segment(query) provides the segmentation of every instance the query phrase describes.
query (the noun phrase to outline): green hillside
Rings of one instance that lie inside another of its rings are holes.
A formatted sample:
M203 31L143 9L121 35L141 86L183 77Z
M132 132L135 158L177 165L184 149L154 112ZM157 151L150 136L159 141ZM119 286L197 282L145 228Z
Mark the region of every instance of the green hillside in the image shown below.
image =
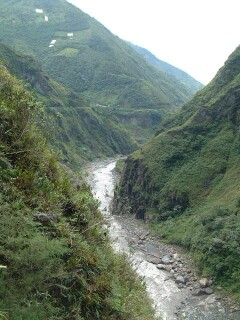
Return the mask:
M0 0L0 21L1 25L0 36L0 41L14 48L32 56L42 64L44 71L48 73L50 77L79 94L93 105L98 105L114 107L126 116L130 111L129 122L123 124L127 129L132 128L130 132L139 143L152 135L157 126L151 127L151 120L147 127L141 132L141 120L138 113L134 123L131 123L132 113L129 109L140 110L144 118L145 109L148 117L150 111L152 119L157 114L155 120L163 118L167 113L172 112L191 98L195 91L186 85L152 66L125 42L115 36L102 25L92 18L64 0L49 1L45 0L13 0L8 2ZM35 9L42 10L43 13L37 13ZM140 131L141 138L135 133ZM116 112L117 117L120 112Z
M25 82L25 84L29 84L29 89L32 90L36 97L42 100L47 104L52 107L59 107L66 105L70 105L74 107L79 107L88 105L88 103L82 99L74 91L59 83L50 78L48 74L44 72L42 66L35 59L30 56L14 50L10 48L10 47L0 43L0 62L7 67L7 69L17 77Z
M182 104L193 94L184 86L176 88L174 83L166 76L149 65L131 48L123 41L109 32L105 27L92 18L64 0L49 1L43 0L16 0L7 3L0 0L0 19L2 27L0 34L1 41L34 56L41 61L45 69L55 79L76 91L81 92L92 101L106 105L119 105L123 107L146 108L168 106L174 107ZM36 8L41 8L44 13L40 14L35 12ZM49 49L50 41L56 40L55 45ZM49 18L48 22L44 21L45 14ZM67 33L73 33L73 37L68 37Z
M40 99L46 106L46 110L52 117L52 121L48 124L49 136L56 151L60 151L59 156L62 161L76 167L81 165L83 161L105 156L112 156L116 154L126 154L134 150L134 143L129 135L121 126L115 117L103 109L90 107L88 103L70 89L51 79L37 62L32 58L15 51L4 45L0 45L0 61L14 74L28 84L29 91L33 91L36 98Z
M45 131L46 119L41 106L25 89L22 84L10 75L4 66L0 66L0 231L0 318L18 320L52 320L56 319L73 320L90 320L94 319L119 320L154 320L154 314L143 288L126 261L122 257L113 255L108 238L101 226L102 218L97 208L98 204L93 199L89 188L80 177L76 178L72 173L67 174L46 145L46 137L42 137Z
M131 43L129 43L131 46L133 48L140 54L149 62L163 72L173 76L177 81L182 83L184 84L191 89L193 93L195 93L204 87L203 86L199 81L198 81L182 70L179 69L175 67L170 64L160 60L149 51L146 49L138 46Z
M240 237L240 139L240 46L230 57L211 83L201 91L174 117L165 122L155 137L127 159L126 166L117 195L122 200L116 209L119 212L130 211L140 218L151 220L155 231L168 241L182 245L191 251L202 274L214 276L217 281L239 296L240 288Z

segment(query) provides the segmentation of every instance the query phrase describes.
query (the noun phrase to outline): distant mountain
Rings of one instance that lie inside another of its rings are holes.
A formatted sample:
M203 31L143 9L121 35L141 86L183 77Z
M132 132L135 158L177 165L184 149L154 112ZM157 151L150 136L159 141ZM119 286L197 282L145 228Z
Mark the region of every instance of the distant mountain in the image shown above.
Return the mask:
M185 85L189 88L195 93L204 87L205 86L198 81L182 70L177 68L166 62L160 60L154 55L149 51L146 49L133 44L129 42L128 42L131 47L133 48L140 54L149 62L163 72L164 72L175 77L178 81Z
M0 45L0 64L4 65L10 71L18 78L29 84L29 90L34 90L35 97L46 105L46 109L49 115L53 115L53 123L48 125L52 133L52 144L57 150L61 150L60 156L63 162L67 162L73 166L80 166L83 160L91 160L97 157L106 156L112 156L117 153L126 154L134 150L134 144L131 138L114 116L101 109L93 108L77 94L65 86L50 78L42 68L32 57L24 55L11 49L5 45ZM55 127L53 130L51 126Z
M34 56L41 61L44 67L52 77L76 91L84 93L84 96L97 103L108 105L119 105L123 107L145 108L158 107L173 107L181 105L189 99L193 93L190 89L183 85L176 88L175 84L169 77L153 68L123 41L116 37L97 21L64 0L49 1L45 0L14 0L6 4L6 1L0 0L0 16L1 26L0 37L1 41L17 49ZM35 12L39 7L44 13ZM45 21L46 16L48 21Z
M200 271L215 278L219 283L239 296L240 284L240 261L239 257L240 239L240 128L240 48L239 46L219 71L214 79L189 102L182 109L177 115L171 118L162 125L156 136L134 153L127 159L126 166L119 188L120 205L116 209L121 213L125 211L134 213L137 217L152 221L155 230L168 241L184 246L191 251Z
M115 36L101 24L80 10L64 0L16 0L8 1L0 0L0 42L4 43L33 57L42 64L43 70L49 74L51 78L85 98L93 105L112 107L116 110L115 114L120 120L124 120L122 124L132 133L139 142L143 141L156 130L158 126L157 119L161 120L166 114L173 112L191 98L195 91L175 78L155 68L151 65L124 41ZM145 110L154 120L146 123L146 128L141 132L142 119ZM133 110L127 118L128 109L133 109L136 114L133 122ZM138 110L142 110L140 119Z

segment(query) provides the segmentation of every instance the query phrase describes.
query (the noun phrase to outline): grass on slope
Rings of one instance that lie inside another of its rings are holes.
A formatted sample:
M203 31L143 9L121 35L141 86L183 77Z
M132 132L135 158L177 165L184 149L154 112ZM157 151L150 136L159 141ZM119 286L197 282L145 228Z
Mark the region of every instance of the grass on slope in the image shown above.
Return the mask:
M74 108L64 107L59 113L57 108L53 108L49 109L53 114L57 115L57 131L52 143L56 151L60 151L59 155L62 161L73 165L78 169L84 161L90 161L97 158L102 158L108 156L113 156L117 154L129 154L138 146L126 131L122 127L115 116L103 109L87 107Z
M1 66L0 73L0 213L0 317L19 320L53 319L86 320L98 319L115 320L149 320L154 318L153 312L143 289L135 275L123 258L113 254L106 236L101 227L101 216L97 208L98 204L93 199L88 186L83 181L64 171L46 145L46 140L42 135L40 128L45 126L45 119L40 106L18 81L11 77L5 68Z
M11 72L24 81L29 84L28 88L34 95L37 98L46 104L46 110L53 120L48 122L48 132L51 139L51 143L63 161L73 167L78 168L82 165L83 161L90 160L98 157L111 156L117 154L126 154L134 151L134 143L130 136L121 126L121 125L111 113L103 109L90 108L88 103L70 89L53 80L44 72L39 64L32 58L15 51L4 45L0 45L0 60Z
M239 170L240 166L240 133L239 129L240 119L240 47L231 56L212 82L190 101L177 116L173 117L164 123L155 138L152 139L139 150L129 157L119 192L123 206L126 198L130 202L125 204L131 212L137 213L141 211L141 217L145 212L145 218L152 219L154 230L168 241L182 245L191 251L200 270L203 274L213 276L220 283L240 298L240 236L240 208L239 204L240 194Z

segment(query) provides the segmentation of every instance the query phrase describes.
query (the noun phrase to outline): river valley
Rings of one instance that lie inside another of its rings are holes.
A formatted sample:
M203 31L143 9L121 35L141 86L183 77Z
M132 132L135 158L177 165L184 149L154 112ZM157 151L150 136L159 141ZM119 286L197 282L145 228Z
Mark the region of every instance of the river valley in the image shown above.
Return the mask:
M131 216L124 215L120 216L112 215L110 209L116 182L116 176L115 171L116 159L110 159L103 161L97 161L90 164L87 169L88 173L88 182L90 183L94 197L100 201L100 209L105 219L105 227L108 228L110 237L114 251L127 254L129 260L139 276L143 279L148 293L152 300L157 316L164 320L192 320L196 319L201 320L224 320L222 319L236 320L240 320L240 310L235 306L228 303L228 298L217 294L213 293L212 287L204 283L200 284L189 257L183 253L181 249L175 247L164 243L158 238L150 235L145 224Z

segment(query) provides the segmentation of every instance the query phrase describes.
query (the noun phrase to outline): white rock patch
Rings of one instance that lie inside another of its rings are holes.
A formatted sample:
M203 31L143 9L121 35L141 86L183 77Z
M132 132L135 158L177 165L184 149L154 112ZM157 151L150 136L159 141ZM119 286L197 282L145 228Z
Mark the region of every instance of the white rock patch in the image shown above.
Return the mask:
M38 13L43 14L43 10L41 9L36 9L36 11L35 9L36 13Z
M45 16L45 21L48 22L49 20L48 16Z
M55 44L57 40L52 40L50 43L50 45L54 45Z
M67 33L68 38L69 37L73 37L73 33Z

